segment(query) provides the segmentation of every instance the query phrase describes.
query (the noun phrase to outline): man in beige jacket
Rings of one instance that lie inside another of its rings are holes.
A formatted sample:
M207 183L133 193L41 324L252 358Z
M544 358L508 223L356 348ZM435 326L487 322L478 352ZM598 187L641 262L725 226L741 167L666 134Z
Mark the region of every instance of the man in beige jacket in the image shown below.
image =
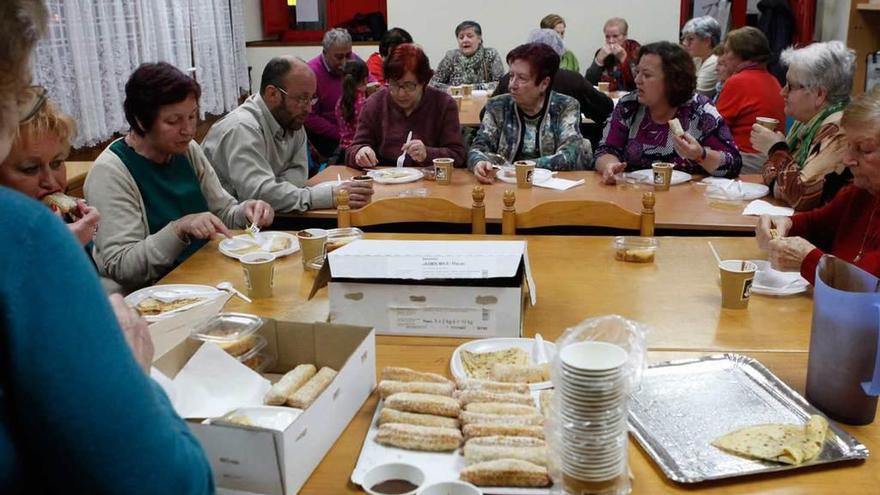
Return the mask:
M334 207L335 192L339 189L348 190L351 208L359 208L369 203L373 193L372 185L351 182L325 183L310 187L305 185L308 178L308 145L303 124L312 109L316 87L315 75L304 61L294 57L276 57L269 61L262 75L260 94L251 96L242 105L213 125L201 146L213 166L224 188L239 200L260 199L270 204L276 212L284 213Z

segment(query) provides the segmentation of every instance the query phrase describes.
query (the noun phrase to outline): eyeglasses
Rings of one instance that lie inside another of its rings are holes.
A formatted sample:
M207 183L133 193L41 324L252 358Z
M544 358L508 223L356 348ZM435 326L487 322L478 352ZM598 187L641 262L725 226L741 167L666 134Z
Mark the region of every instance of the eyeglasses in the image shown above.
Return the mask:
M312 96L307 96L303 95L299 96L292 96L288 93L281 87L275 86L278 91L283 95L292 99L296 103L303 105L313 106L317 104L319 98Z
M787 80L785 85L784 88L788 91L790 92L799 90L804 89L807 87L803 85L798 83L792 82Z
M30 86L23 91L19 96L18 108L19 114L19 124L25 123L32 119L40 110L45 104L48 99L48 91L43 86Z
M388 85L390 91L397 92L403 90L409 93L414 92L419 85L415 82L410 81L402 83L399 83L395 81L390 81Z

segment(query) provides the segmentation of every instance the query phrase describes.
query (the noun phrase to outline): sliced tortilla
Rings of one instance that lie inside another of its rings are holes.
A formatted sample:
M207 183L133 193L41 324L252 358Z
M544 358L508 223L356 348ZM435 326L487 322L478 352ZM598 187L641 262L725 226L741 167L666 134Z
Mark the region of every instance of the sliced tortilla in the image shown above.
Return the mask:
M814 415L810 419L806 425L769 424L746 427L727 434L712 441L712 445L726 452L744 457L788 464L797 465L813 459L821 452L827 430L827 422L823 417Z
M479 353L461 350L460 357L465 372L470 378L489 379L496 364L506 364L522 366L528 365L529 357L526 351L515 347L495 351Z

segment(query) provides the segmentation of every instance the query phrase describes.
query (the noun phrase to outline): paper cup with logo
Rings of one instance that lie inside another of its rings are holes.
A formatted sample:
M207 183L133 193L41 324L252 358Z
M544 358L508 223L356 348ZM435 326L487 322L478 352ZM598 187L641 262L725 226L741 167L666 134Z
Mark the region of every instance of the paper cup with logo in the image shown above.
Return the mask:
M243 269L246 288L247 287L250 298L267 298L272 297L274 281L274 267L276 258L274 254L267 252L255 252L240 256L240 262Z
M370 186L373 182L373 178L371 176L367 175L358 175L360 176L355 176L350 179L354 182L356 182L362 184L370 184Z
M433 160L435 175L435 179L438 184L445 185L451 184L454 161L452 158L435 158Z
M473 85L471 84L463 84L462 87L462 95L466 98L468 98L472 96L473 90Z
M449 90L451 95L454 97L457 96L463 96L463 87L461 86L450 86Z
M312 228L303 230L297 233L297 237L301 248L303 267L307 270L318 270L323 265L323 261L326 254L326 244L328 236L328 232L323 229Z
M666 191L670 189L673 168L673 164L664 162L656 162L652 164L654 189L657 191Z
M604 93L608 93L610 90L610 83L608 82L598 82L598 90Z
M722 300L722 307L730 309L743 309L747 308L750 297L753 280L757 269L757 265L751 261L743 260L724 260L719 265L721 282Z
M756 117L756 123L772 131L773 131L778 127L779 123L777 119L766 117Z
M514 163L516 175L517 188L531 188L533 184L533 176L536 165L534 161L528 160L524 160L522 161L517 161Z

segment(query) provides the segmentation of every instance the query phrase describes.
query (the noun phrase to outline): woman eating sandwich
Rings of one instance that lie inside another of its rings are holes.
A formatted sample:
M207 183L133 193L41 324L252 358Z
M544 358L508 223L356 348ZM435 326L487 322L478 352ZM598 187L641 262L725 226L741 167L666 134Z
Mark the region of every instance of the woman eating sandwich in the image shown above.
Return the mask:
M24 91L22 101L19 107L19 126L9 154L0 164L0 185L6 186L45 203L64 219L71 231L82 245L88 245L97 231L100 214L96 208L88 206L84 201L69 197L64 194L67 184L65 160L69 153L71 140L76 132L75 124L70 117L60 112L48 98L44 89L39 87L31 87Z

